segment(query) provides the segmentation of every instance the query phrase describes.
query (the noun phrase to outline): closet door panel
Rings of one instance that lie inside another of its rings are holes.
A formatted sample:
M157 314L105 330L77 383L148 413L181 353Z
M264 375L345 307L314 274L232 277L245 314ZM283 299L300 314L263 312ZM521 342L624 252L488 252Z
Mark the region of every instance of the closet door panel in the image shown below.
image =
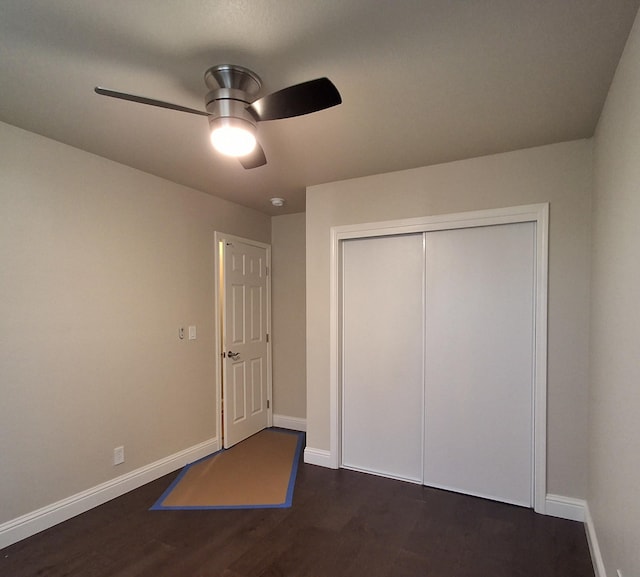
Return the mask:
M426 234L426 315L424 484L526 506L532 505L533 442L532 438L534 315L535 223L513 224L433 232Z
M423 393L423 299L424 254L422 234L348 240L343 242L342 316L343 320L342 431L342 467L422 483Z

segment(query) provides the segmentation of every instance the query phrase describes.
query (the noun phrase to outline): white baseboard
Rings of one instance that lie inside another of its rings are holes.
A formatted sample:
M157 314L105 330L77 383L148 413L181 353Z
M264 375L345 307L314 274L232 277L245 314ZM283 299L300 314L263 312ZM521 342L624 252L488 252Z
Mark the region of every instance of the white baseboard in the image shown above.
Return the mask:
M4 523L0 527L0 548L3 548L89 510L176 470L188 464L219 450L219 443L217 439L211 439L162 459L79 493Z
M310 464L320 466L327 468L335 468L332 463L332 460L330 451L306 447L304 451L304 462Z
M594 568L595 577L607 577L607 575L601 551L599 545L593 520L587 503L585 506L585 520L587 539L589 547Z
M607 577L607 575L597 537L594 524L590 512L587 501L579 499L575 499L556 495L548 494L546 499L545 508L545 514L566 519L582 522L585 524L586 536L594 569L595 577Z
M273 426L276 427L299 431L306 432L306 419L281 415L273 414Z
M545 509L544 513L547 515L575 521L584 522L585 520L586 500L578 499L551 494L547 494L545 504Z

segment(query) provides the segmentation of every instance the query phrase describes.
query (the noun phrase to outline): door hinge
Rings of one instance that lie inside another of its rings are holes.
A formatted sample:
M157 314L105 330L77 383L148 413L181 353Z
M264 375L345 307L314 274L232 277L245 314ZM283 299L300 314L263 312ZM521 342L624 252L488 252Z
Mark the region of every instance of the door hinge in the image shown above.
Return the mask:
M270 400L267 400L267 409L271 408L270 407Z
M269 267L267 266L265 267L266 273L265 272L266 276L269 276Z
M266 337L266 342L269 343L269 335L267 332Z

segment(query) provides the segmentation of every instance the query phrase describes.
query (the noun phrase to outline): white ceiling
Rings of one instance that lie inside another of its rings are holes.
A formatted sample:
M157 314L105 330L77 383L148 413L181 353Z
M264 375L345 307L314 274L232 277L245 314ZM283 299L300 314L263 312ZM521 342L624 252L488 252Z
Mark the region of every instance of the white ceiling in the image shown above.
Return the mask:
M640 0L209 0L112 0L106 3L83 0L0 0L0 120L162 177L270 214L303 211L305 186L591 136ZM259 137L269 160L267 166L245 171L236 160L218 156L209 145L206 118L102 97L92 91L97 85L203 109L205 69L222 62L248 66L263 78L263 94L316 77L328 76L340 90L344 104L312 115L259 124ZM273 209L268 201L273 195L286 198L285 209Z

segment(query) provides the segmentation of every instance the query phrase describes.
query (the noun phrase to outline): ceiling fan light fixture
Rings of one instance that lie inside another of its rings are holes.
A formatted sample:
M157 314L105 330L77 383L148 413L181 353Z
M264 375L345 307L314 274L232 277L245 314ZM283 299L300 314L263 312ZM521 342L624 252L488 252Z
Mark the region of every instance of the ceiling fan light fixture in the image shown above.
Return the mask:
M211 122L211 132L210 136L212 144L217 151L228 156L237 157L241 157L251 153L256 148L255 126L241 119L233 118L219 118Z
M317 112L340 104L342 100L338 90L328 78L323 77L293 85L255 99L262 86L261 78L249 69L237 65L223 64L210 67L205 74L205 84L210 90L205 97L205 111L155 99L96 86L94 90L97 94L146 105L207 117L210 128L210 137L213 147L222 154L239 158L240 163L246 170L264 166L267 162L263 147L256 141L256 124L261 121L285 119Z

